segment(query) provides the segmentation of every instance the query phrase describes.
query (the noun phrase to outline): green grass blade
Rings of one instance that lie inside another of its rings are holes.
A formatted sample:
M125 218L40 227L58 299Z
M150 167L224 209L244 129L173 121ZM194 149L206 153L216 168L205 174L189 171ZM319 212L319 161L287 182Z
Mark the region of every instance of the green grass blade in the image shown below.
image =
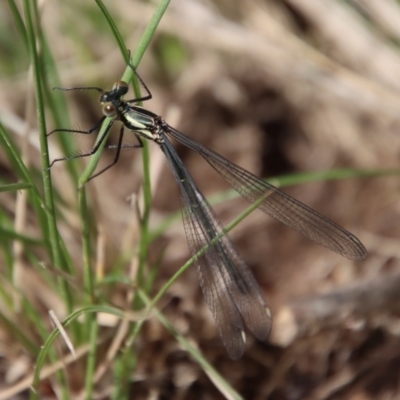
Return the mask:
M198 363L206 374L207 374L214 384L227 399L238 400L243 400L243 397L232 388L229 384L214 368L211 364L209 364L199 351L186 339L178 332L177 332L173 326L162 313L154 309L153 311L157 318L182 346ZM151 307L151 301L143 291L139 290L139 294L144 302L144 303Z
M37 49L37 43L38 35L37 30L40 25L40 20L36 1L24 0L23 5L26 23L29 52L33 72L34 84L34 89L36 104L36 113L38 124L42 164L44 169L48 168L49 164L44 107L44 101L42 92L43 82L43 78L41 74L42 69L40 65L40 60ZM48 228L48 237L51 255L55 267L62 270L63 267L59 242L59 237L55 219L54 206L54 202L52 192L52 186L49 171L43 173L43 181L45 204L50 213L46 213ZM72 297L67 284L63 279L59 279L59 286L68 310L72 310L73 306ZM66 377L61 372L56 375L61 389L61 398L68 399L69 395ZM36 394L31 391L31 397L35 398ZM54 353L51 357L54 358Z
M17 183L2 185L0 187L0 192L17 191L27 189L31 189L32 187L33 186L29 183L19 182L21 183Z
M27 236L13 230L7 229L3 228L5 227L0 226L0 237L4 240L17 240L27 245L44 245L43 241Z
M31 61L33 68L33 73L35 85L35 94L38 125L42 165L45 171L43 173L43 183L45 203L50 212L47 214L48 218L48 230L53 262L56 268L63 269L61 254L59 243L59 237L55 217L53 193L50 172L47 170L49 166L49 156L47 143L44 105L44 101L42 91L42 81L40 61L36 46L36 34L34 26L38 25L39 20L34 22L33 17L37 14L34 2L29 2L28 0L24 0L24 7L27 24L28 37ZM60 286L67 303L67 309L71 311L73 307L72 297L65 282L61 280Z
M40 381L40 375L46 359L52 348L52 344L59 334L58 328L55 328L52 332L47 338L39 353L35 367L32 385L33 391L33 397L30 397L36 399L35 394L37 392ZM87 306L73 312L62 322L62 326L66 327L81 316L83 316L89 313L107 313L116 316L120 318L126 318L126 314L122 310L112 307L107 306L103 306L91 305L92 306Z
M28 49L28 41L26 29L21 15L18 8L13 0L8 0L9 7L11 11L18 31L23 40L26 49Z

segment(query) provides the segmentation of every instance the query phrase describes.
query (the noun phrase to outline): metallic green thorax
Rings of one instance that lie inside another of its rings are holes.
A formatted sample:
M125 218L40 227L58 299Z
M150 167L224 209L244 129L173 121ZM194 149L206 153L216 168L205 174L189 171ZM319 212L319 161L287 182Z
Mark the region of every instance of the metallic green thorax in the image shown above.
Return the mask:
M125 127L142 136L146 139L155 141L155 142L159 143L161 138L158 132L162 119L155 114L141 107L137 106L133 106L121 100L121 104L119 108L119 114L121 122L125 125Z
M141 107L131 103L131 101L125 101L120 98L128 92L128 83L121 81L116 83L111 91L106 91L101 94L100 99L103 109L103 114L108 117L114 116L120 120L126 128L130 129L136 134L145 138L146 139L161 143L162 139L158 133L160 128L165 125L165 123L162 118L151 112Z

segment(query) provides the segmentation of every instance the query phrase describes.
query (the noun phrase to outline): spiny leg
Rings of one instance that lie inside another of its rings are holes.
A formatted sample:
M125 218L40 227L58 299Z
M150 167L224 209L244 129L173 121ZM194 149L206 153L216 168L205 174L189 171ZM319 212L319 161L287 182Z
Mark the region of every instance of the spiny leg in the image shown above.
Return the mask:
M152 99L152 95L149 89L140 76L137 72L134 66L129 62L128 65L130 66L138 80L145 90L146 91L146 95L141 97L129 100L125 100L125 102L130 104L132 103L136 103L142 101L146 101Z
M68 156L66 157L54 159L51 163L48 169L49 169L53 166L55 162L61 161L65 161L78 158L90 156L96 153L103 142L107 136L108 132L116 119L112 119L103 134L95 144L91 151L86 153ZM54 130L47 134L48 137L55 132L80 133L83 134L91 134L98 129L101 124L102 124L106 117L104 115L100 120L95 126L90 129L85 131L81 130L58 129Z
M124 133L124 125L121 125L120 133L119 135L117 144L108 146L106 147L111 149L116 147L116 153L113 161L107 166L89 178L86 183L93 179L94 178L100 175L113 166L118 162L120 156L121 148L142 148L143 146L143 142L141 138L137 135L135 135L138 141L138 145L124 145L122 144Z
M101 93L105 91L102 88L89 86L84 86L86 87L67 87L69 88L61 87L53 87L53 90L69 91L76 90L95 90Z

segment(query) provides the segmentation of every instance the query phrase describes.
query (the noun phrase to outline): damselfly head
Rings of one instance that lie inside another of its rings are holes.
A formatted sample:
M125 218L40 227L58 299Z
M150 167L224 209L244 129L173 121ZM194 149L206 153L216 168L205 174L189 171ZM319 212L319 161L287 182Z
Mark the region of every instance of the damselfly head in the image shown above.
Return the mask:
M112 90L103 92L100 97L100 102L103 103L118 101L120 101L120 98L126 94L128 92L129 88L127 83L123 81L117 81L113 86Z

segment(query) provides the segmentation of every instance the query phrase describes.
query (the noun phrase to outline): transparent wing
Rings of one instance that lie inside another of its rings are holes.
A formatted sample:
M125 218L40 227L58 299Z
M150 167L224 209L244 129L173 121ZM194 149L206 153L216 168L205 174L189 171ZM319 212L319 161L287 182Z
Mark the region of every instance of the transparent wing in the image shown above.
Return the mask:
M238 359L242 356L246 339L242 321L244 321L249 330L260 340L265 340L269 333L271 325L271 314L259 287L247 265L237 252L233 244L227 236L218 237L223 232L223 228L209 204L197 187L193 179L182 163L171 144L166 139L160 146L166 157L172 169L175 178L180 188L184 226L191 254L194 255L206 246L208 246L197 258L195 262L197 273L206 302L212 313L219 331L223 343L232 359Z
M262 211L319 244L349 259L361 260L366 258L367 252L362 243L352 234L329 219L251 173L231 162L212 150L203 146L171 127L167 127L166 134L197 152L239 193L250 202L254 202L264 198L258 208Z

